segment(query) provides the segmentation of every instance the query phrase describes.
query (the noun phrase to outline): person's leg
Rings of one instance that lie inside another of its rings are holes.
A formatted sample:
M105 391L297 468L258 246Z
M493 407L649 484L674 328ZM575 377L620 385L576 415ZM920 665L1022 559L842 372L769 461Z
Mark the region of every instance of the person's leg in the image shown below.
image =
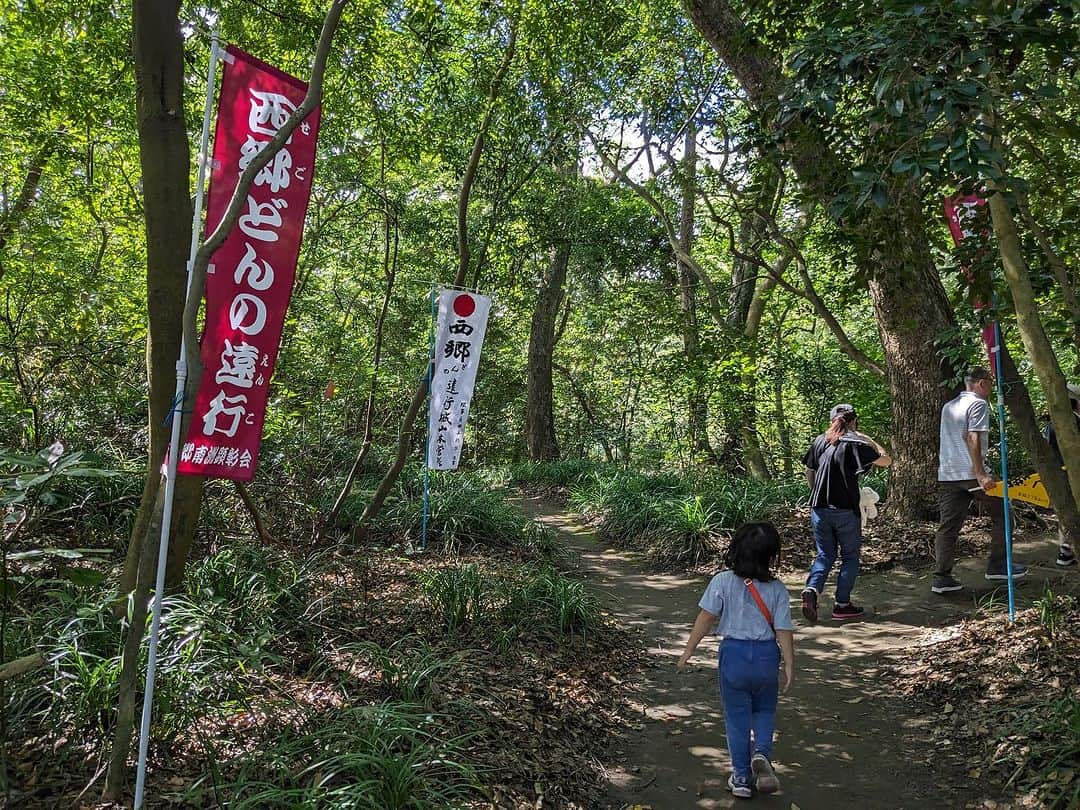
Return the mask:
M860 516L853 512L839 509L835 521L841 560L841 564L837 580L835 599L838 606L847 605L850 601L851 593L858 575L862 535Z
M725 731L735 779L749 782L751 773L750 766L751 751L750 746L752 704L751 686L752 660L752 642L726 638L721 645L719 664L719 685L724 711Z
M780 655L779 649L775 641L770 640L765 642L754 642L754 680L751 704L751 724L753 735L753 751L771 758L771 754L779 690L779 677Z
M966 518L972 497L968 489L977 486L977 482L973 480L956 482L938 482L938 498L940 513L940 522L935 538L935 554L938 576L950 577L955 558L956 543L961 529Z
M753 755L751 759L751 768L756 788L763 794L775 793L780 786L771 763L771 753L779 689L778 674L780 662L779 649L774 641L755 642L755 673L756 681L752 702Z
M838 551L838 547L835 529L831 520L831 515L838 510L822 509L812 509L811 520L817 555L812 565L807 579L806 588L812 589L818 594L822 593L829 574L835 562Z
M1057 566L1064 568L1075 566L1077 565L1077 559L1072 544L1067 540L1065 529L1059 524L1058 534L1059 542L1059 552L1055 562Z
M1004 503L1003 499L987 495L983 490L979 489L973 493L974 498L979 504L983 512L989 515L991 519L991 542L987 570L1001 571L1005 570L1005 532Z

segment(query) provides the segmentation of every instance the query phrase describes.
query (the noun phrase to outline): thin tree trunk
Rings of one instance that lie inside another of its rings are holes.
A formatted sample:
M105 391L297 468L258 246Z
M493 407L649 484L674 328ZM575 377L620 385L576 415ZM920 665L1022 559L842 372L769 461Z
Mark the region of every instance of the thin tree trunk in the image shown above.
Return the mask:
M1038 428L1037 419L1026 384L1021 377L1004 342L1001 347L1002 378L999 382L1005 403L1009 410L1026 453L1031 460L1045 487L1059 521L1066 541L1075 545L1080 544L1080 515L1066 476L1055 453Z
M728 416L729 445L740 448L740 461L750 475L757 480L768 480L772 476L760 445L757 427L757 373L755 369L759 353L755 327L751 330L750 313L756 291L756 280L759 268L767 265L761 255L763 245L768 235L772 212L780 187L781 170L760 158L752 172L760 181L757 193L753 195L750 207L742 212L738 232L738 249L735 253L727 322L745 359L730 386L735 394ZM770 276L770 290L781 278L780 272Z
M391 213L388 206L384 227L384 272L386 279L386 284L381 308L377 319L372 374L365 406L363 436L360 448L338 496L324 523L325 528L331 527L335 524L360 470L370 450L373 439L373 422L378 376L381 365L382 349L385 321L391 299L397 268L398 244L398 224L396 215L393 216L393 237L391 249Z
M155 247L170 248L160 256L165 268L189 254L191 210L188 198L188 151L182 116L183 63L178 1L165 4L137 0L133 6L135 63L137 73L141 156L148 231L148 257ZM128 753L133 733L137 666L160 535L165 492L151 464L139 517L132 543L142 549L129 549L126 579L134 573L133 617L126 637L120 677L117 721L104 797L118 800L126 781ZM191 284L181 326L187 343L188 380L184 402L194 401L202 371L196 327L209 259L235 225L254 178L284 145L293 131L321 101L323 76L334 32L347 0L332 0L314 57L311 78L305 98L269 143L253 158L241 176L224 217L210 237L198 248L191 272ZM176 482L173 529L176 533L176 551L171 546L165 584L174 587L180 582L197 521L203 479L193 476L179 476ZM179 348L175 342L172 357L161 357L156 343L149 355L152 393L155 379L169 391L175 390L175 374L160 376L165 368L174 368ZM177 271L176 290L166 285L161 300L150 290L150 311L159 306L171 316L177 300L184 301L184 273ZM169 171L153 161L164 153L172 155L182 151L184 160ZM177 218L168 223L150 215L151 202L160 211L172 210ZM168 438L161 432L158 462L163 458ZM156 245L151 221L160 226L162 245ZM152 259L148 282L156 281ZM164 341L176 336L164 328ZM165 414L171 409L171 394L163 410ZM151 489L155 493L152 503L146 500ZM198 500L185 500L198 492Z
M1072 327L1072 336L1074 347L1077 353L1077 371L1080 372L1080 300L1071 282L1069 271L1061 257L1057 252L1044 230L1035 219L1024 195L1018 195L1018 206L1026 224L1039 243L1047 263L1050 267L1059 286Z
M794 452L789 425L784 407L783 388L783 383L785 376L785 368L781 365L776 368L772 382L777 434L780 443L784 477L789 480L794 472ZM781 364L784 353L783 339L785 321L792 305L789 305L777 319L775 337L776 350L775 357Z
M257 535L261 542L269 544L274 542L274 538L269 532L259 509L246 485L240 481L233 481L237 493L248 512L252 520Z
M468 241L468 208L475 179L502 84L514 58L517 34L516 19L512 24L510 37L503 60L492 81L485 114L480 124L460 186L457 205L458 265L453 286L463 286L468 276L470 253ZM416 418L427 396L431 358L403 418L395 459L379 484L353 531L353 539L358 542L363 540L372 521L376 517L405 464L411 447Z
M5 266L3 259L3 252L9 240L23 221L38 195L41 179L47 162L57 150L60 137L67 131L63 128L45 138L32 158L29 165L19 193L10 209L6 210L0 221L0 280L4 278Z
M1012 213L1003 195L995 192L990 195L988 202L1004 271L1012 296L1019 332L1043 389L1064 460L1069 484L1076 505L1076 496L1080 491L1080 432L1070 404L1065 377L1040 319L1028 269L1023 254Z
M705 367L701 353L697 308L698 278L686 261L679 259L678 264L682 340L686 368L692 376L688 389L687 406L687 427L690 462L703 461L715 464L717 459L709 440L709 415L708 400L700 379ZM692 256L695 237L695 206L697 195L697 126L692 116L685 128L683 142L683 157L681 163L681 195L678 237L679 251L682 256Z
M131 605L130 623L125 636L117 691L118 697L116 726L102 798L106 801L120 802L126 784L128 769L127 762L134 733L135 712L138 695L138 660L147 617L149 598L159 546L162 509L150 509L150 521L142 538L144 545L137 558L139 562ZM163 500L164 488L158 488L157 499L160 504Z
M559 364L553 364L553 368L565 377L570 385L571 391L581 407L581 413L586 423L602 446L606 459L609 463L614 462L615 457L606 434L608 429L598 422L584 390L567 367Z

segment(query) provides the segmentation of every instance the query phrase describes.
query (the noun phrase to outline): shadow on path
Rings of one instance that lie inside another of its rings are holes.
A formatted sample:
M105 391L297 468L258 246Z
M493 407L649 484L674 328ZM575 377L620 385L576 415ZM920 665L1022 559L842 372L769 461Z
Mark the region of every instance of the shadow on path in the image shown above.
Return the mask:
M929 733L935 718L902 716L903 706L880 676L880 655L914 643L925 628L950 624L974 608L973 595L952 599L931 595L928 576L898 570L859 577L855 597L869 610L867 619L842 625L827 618L832 602L829 586L822 599L823 621L807 627L799 611L800 575L786 578L796 625L796 673L791 691L780 699L773 756L783 789L773 797L755 796L755 806L801 810L979 807L991 791L965 775L966 768L950 767L951 752L936 752ZM635 553L607 548L556 504L524 498L520 504L528 515L552 528L579 557L578 573L592 583L616 618L642 631L650 652L636 690L642 717L637 732L613 744L613 761L605 764L610 786L607 808L642 806L655 810L746 806L725 791L729 769L721 707L716 688L716 637L706 638L684 674L674 670L707 580L678 574L651 574ZM970 586L987 585L980 575L981 560L962 560L956 574ZM1043 543L1036 547L1043 574L1054 575L1051 545ZM1027 585L1024 590L1038 592L1040 585ZM994 589L981 588L982 599Z

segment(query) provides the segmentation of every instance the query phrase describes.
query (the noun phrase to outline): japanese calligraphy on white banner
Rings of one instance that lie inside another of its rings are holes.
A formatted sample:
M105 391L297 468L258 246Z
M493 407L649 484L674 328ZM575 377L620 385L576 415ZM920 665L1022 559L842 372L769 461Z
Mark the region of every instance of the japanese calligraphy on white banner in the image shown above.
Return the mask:
M428 465L431 470L450 470L458 468L463 443L465 426L474 389L476 374L491 304L490 297L449 289L439 291L436 339L434 345L434 368L432 376L429 418Z

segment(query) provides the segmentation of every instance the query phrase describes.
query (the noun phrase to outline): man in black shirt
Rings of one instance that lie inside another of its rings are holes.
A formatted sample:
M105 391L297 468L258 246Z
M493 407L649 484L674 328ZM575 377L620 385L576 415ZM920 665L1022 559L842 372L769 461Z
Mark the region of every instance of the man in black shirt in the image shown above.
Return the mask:
M815 439L803 459L808 483L811 489L811 518L817 553L802 594L802 612L809 622L816 622L818 615L818 600L838 555L842 561L837 579L833 618L839 621L863 616L864 609L851 603L850 595L859 571L859 556L862 537L858 475L871 466L889 466L892 458L876 441L857 431L858 417L852 404L840 403L831 410L829 430Z

